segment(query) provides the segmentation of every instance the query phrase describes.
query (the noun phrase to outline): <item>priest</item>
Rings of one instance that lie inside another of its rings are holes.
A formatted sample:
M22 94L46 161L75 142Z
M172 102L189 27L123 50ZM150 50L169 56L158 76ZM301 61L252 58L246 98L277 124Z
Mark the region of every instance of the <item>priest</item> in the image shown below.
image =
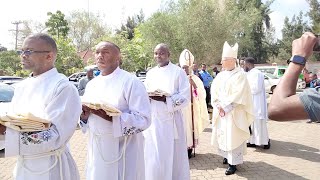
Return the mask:
M220 72L214 80L211 87L211 102L214 108L213 110L212 129L212 144L218 148L218 154L224 157L223 164L229 164L225 174L228 175L234 174L237 170L236 165L243 163L243 156L246 152L246 142L250 137L249 126L254 120L252 100L252 96L249 84L245 74L241 69L236 67L238 47L237 43L232 47L226 42L224 42L221 64L224 71Z
M193 74L192 67L194 60L194 55L188 50L186 49L181 52L179 60L180 66L185 71L188 76L190 85L191 92L190 90L191 101L188 106L182 109L183 116L185 119L186 127L185 125L186 132L186 136L188 148L188 157L191 158L193 149L195 149L199 142L199 135L209 124L209 117L206 102L206 92L204 88L203 83L197 75Z

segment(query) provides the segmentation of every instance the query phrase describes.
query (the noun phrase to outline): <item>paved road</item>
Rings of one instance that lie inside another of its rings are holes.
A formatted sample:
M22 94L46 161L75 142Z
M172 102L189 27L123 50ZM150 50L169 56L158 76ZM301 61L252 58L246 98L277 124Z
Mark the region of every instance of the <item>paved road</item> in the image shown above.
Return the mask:
M236 175L225 176L224 173L227 166L222 164L222 158L216 154L216 150L210 145L211 128L209 127L201 134L200 145L197 150L196 157L190 160L190 170L192 179L197 180L228 179L268 179L272 180L289 179L320 179L320 142L319 138L320 128L320 124L308 124L304 121L282 122L269 121L268 124L271 141L271 147L268 151L261 148L248 148L248 153L244 156L245 163L239 166ZM81 178L84 179L86 152L86 142L87 138L78 129L71 140L72 153L79 168ZM12 172L15 162L15 158L0 158L0 180L12 179ZM3 153L0 153L0 156L3 157Z

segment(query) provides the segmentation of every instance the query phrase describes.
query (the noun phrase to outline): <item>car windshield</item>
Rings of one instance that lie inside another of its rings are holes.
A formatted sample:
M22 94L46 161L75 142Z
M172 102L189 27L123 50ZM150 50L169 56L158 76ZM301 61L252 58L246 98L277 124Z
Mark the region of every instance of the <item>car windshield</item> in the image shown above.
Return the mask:
M267 73L265 73L266 76L272 79L279 79L279 78L271 74Z
M0 102L11 102L12 98L14 94L14 88L9 85L4 84L0 84Z

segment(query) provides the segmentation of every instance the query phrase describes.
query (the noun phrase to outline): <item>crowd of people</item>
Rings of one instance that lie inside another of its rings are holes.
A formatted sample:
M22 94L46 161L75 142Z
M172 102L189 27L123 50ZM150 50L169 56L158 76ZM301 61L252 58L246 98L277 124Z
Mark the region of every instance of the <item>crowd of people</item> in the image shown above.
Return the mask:
M190 180L188 156L191 157L192 150L199 144L199 135L209 123L208 106L212 107L212 146L223 159L223 164L228 164L225 175L235 174L238 165L244 162L243 156L246 152L246 147L262 146L266 150L271 146L266 123L268 118L280 121L310 118L312 122L320 120L319 111L319 87L302 92L299 96L295 94L295 84L316 42L316 37L311 33L306 33L293 42L291 62L276 90L267 109L266 97L263 74L254 67L255 59L251 57L244 58L239 68L238 55L238 44L231 46L225 41L221 59L222 69L220 73L215 67L213 76L207 72L206 65L202 63L200 72L196 66L196 59L190 51L186 49L180 54L179 67L171 62L169 45L161 43L154 48L154 59L157 65L148 71L144 83L130 73L120 68L121 58L121 49L115 44L106 40L97 44L94 51L95 61L100 71L99 76L93 78L93 71L88 69L87 76L80 82L79 91L54 67L57 54L57 47L55 42L49 35L40 33L26 37L22 47L21 60L23 68L31 71L31 75L16 87L9 112L17 114L31 113L51 122L49 129L35 132L22 132L0 125L0 134L5 134L5 157L19 156L13 178L24 180L32 179L79 180L79 173L69 149L68 144L79 122L83 132L89 134L86 170L86 179L90 179L135 180ZM114 116L101 109L95 109L80 102L84 100L105 103L121 111L120 115ZM157 96L152 92L163 92ZM79 92L82 96L80 100Z

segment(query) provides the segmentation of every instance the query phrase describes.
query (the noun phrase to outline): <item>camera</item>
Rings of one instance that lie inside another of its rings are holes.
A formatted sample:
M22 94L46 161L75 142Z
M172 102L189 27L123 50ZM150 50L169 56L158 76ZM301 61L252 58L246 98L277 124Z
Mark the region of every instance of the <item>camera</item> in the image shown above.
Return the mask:
M317 39L317 41L313 49L314 52L316 53L320 53L320 35L316 35Z

